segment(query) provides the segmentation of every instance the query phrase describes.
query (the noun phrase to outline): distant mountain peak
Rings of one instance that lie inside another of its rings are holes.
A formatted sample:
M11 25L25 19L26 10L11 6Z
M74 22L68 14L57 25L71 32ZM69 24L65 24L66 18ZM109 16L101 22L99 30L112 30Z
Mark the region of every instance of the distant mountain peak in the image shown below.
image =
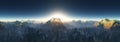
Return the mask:
M53 18L49 21L54 22L61 22L61 19L59 18Z
M62 25L62 22L60 18L53 18L49 20L48 23L51 23L56 26L58 25Z
M45 26L44 24L45 28L48 28L58 30L65 29L66 28L63 24L60 18L53 18L46 22Z
M106 29L109 29L113 27L120 27L120 21L107 19L103 19L102 21L96 23L97 26L103 26L105 30Z

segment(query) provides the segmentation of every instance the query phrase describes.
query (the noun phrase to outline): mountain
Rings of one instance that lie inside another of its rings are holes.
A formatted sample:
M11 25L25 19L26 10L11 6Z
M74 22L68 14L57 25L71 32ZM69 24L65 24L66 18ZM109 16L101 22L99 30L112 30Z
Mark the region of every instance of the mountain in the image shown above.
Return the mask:
M104 19L99 22L94 23L96 24L96 26L100 27L101 26L105 28L103 29L110 29L116 27L120 27L120 21L116 20Z
M43 28L48 29L59 30L57 31L62 30L66 29L66 28L63 24L60 18L53 18L51 19L44 24L43 27Z
M3 24L2 23L1 21L0 23L0 30L5 28Z
M78 21L73 20L73 21L66 23L64 23L65 26L70 29L77 28L92 28L97 27L93 24L97 21L86 21L76 20Z
M111 20L108 19L106 19L99 21L75 21L71 22L70 21L67 25L66 22L62 22L60 18L53 18L49 20L45 23L36 23L27 21L25 22L18 21L10 22L0 22L0 42L119 42L120 40L120 31L119 33L120 29L119 30L120 26L120 21L116 20L112 20L113 21L114 21L111 27L109 28L110 30L101 29L99 28L104 28L104 24L105 26L110 23L111 23ZM94 24L96 22L96 24L95 25L98 27L94 27ZM75 28L71 26L76 26L76 28ZM68 28L72 28L73 29L68 29ZM78 25L78 29L77 27Z

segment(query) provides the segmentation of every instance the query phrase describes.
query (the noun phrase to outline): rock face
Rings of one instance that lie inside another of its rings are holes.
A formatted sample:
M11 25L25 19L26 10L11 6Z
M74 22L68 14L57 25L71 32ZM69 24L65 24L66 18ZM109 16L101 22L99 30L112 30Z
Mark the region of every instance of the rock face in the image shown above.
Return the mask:
M63 24L60 18L54 18L49 21L55 26L58 26L63 25Z
M45 23L43 27L44 28L43 31L44 29L46 33L49 33L47 34L51 36L47 37L49 38L51 42L52 39L52 42L58 42L62 41L63 38L60 38L65 36L61 36L61 35L65 35L66 38L67 37L65 31L67 31L66 27L64 26L60 18L53 18L51 19L49 21ZM48 39L48 41L49 41L49 40Z
M116 21L112 20L105 19L100 22L103 24L103 25L105 29L110 29L113 25L115 22Z
M120 27L120 21L115 20L103 19L102 21L94 23L97 25L95 26L101 26L105 28L103 29L111 29L113 27Z
M46 28L58 30L63 30L67 28L63 25L63 24L60 18L53 18L51 19L47 22L46 23L44 26Z

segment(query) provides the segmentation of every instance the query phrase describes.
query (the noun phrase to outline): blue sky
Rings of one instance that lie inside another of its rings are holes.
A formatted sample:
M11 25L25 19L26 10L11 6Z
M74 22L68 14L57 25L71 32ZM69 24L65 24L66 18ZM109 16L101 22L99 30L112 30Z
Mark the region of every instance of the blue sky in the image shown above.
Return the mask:
M50 15L49 12L50 12L56 8L59 8L64 11L68 13L69 14L65 14L67 15L74 18L82 18L93 19L97 19L110 18L119 19L120 17L119 18L120 14L120 10L119 6L120 7L119 3L120 1L114 0L8 0L4 1L0 1L0 7L1 5L0 10L0 17L1 21L3 19L15 19L13 20L18 19L27 19L25 18L29 19L44 18L45 18L45 17Z

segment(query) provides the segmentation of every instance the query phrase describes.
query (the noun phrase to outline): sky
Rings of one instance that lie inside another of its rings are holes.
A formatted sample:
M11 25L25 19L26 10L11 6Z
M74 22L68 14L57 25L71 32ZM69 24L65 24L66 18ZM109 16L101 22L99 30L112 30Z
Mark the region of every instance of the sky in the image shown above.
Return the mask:
M9 20L24 19L32 19L41 18L39 19L45 18L50 15L50 12L57 10L55 9L61 10L67 13L66 15L70 17L77 18L82 19L80 18L93 19L99 19L108 18L112 19L111 18L115 19L119 19L120 17L120 1L114 0L0 0L0 20Z

